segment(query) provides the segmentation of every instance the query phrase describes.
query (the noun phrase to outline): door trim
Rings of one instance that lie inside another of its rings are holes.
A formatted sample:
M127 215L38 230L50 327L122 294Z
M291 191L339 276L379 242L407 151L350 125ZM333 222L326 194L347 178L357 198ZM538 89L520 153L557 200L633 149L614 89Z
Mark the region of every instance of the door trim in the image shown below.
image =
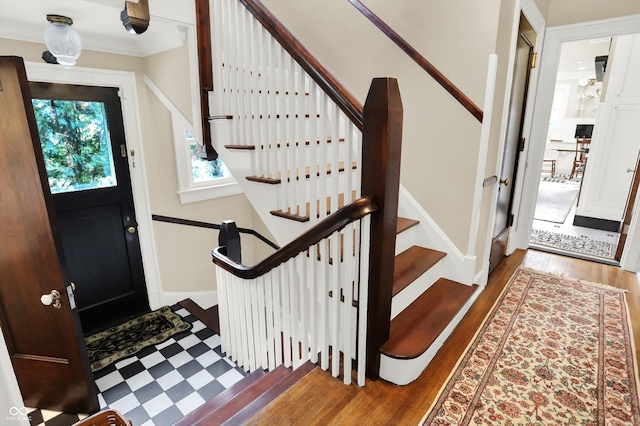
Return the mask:
M27 74L29 81L115 87L119 88L126 139L128 148L135 150L135 167L132 167L132 157L128 156L129 167L136 215L138 222L140 245L142 254L144 271L150 308L153 310L162 307L162 294L158 261L151 217L150 199L149 199L143 142L135 73L131 72L78 67L67 69L54 65L25 62Z
M536 41L533 52L539 52L544 41L545 27L546 21L533 0L516 0L514 9L507 69L505 75L510 76L514 75L516 49L519 36L520 16L524 15L536 33ZM487 170L484 174L499 176L502 169L503 154L506 137L510 100L513 83L513 77L507 79L504 90L504 97L502 103L502 112L498 146L496 153L495 170ZM489 203L489 212L487 220L482 263L482 271L488 275L491 248L493 240L492 232L497 212L498 185L490 185L491 195ZM523 113L524 123L522 133L524 137L528 138L532 122L531 118L532 112L531 108L535 104L539 69L535 67L530 74L528 100ZM516 174L516 183L513 196L513 210L514 214L519 202L520 193L518 189L522 182L520 171L526 167L526 161L521 161L526 157L525 152L520 152L521 157ZM509 234L507 244L506 255L510 254L515 250L511 246L512 235L517 219L517 214L514 223L508 230Z
M548 122L550 116L561 46L563 42L602 37L636 33L640 27L640 14L618 18L580 23L547 29L545 37L544 51L540 53L540 70L538 86L534 103L533 116L528 139L530 142L524 153L526 159L525 163L533 167L521 168L518 172L522 177L516 187L516 191L521 194L520 201L515 207L515 223L513 227L508 250L525 249L529 248L529 238L533 224L534 211L541 171L541 167L547 134ZM638 271L640 260L640 232L636 232L636 227L640 218L640 209L634 207L634 212L629 234L627 246L622 254L621 267L634 272Z

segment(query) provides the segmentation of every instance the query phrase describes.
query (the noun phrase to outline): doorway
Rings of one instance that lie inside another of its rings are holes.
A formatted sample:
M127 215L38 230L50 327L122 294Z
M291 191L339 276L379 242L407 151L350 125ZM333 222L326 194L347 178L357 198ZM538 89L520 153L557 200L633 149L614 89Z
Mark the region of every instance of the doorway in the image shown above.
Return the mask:
M127 159L128 151L125 139L118 89L113 88L44 83L30 83L33 102L50 188L53 196L69 279L75 284L75 298L85 334L149 310L129 169Z
M541 173L530 242L534 248L616 265L621 258L624 239L620 239L621 223L626 212L633 204L635 197L629 199L636 158L640 145L621 133L630 134L624 128L626 122L631 123L631 109L621 112L625 106L616 87L630 65L625 48L637 36L626 35L618 37L600 37L562 43Z
M493 270L506 255L509 230L513 223L513 201L516 175L520 154L524 146L523 131L527 99L536 34L531 25L521 13L515 53L515 61L513 73L513 83L510 96L507 128L502 158L495 215L489 261L489 273Z

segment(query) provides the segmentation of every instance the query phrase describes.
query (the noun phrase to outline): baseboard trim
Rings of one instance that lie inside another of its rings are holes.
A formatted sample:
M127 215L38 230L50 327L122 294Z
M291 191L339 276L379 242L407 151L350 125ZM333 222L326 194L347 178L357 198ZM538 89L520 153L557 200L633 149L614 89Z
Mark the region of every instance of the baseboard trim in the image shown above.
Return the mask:
M218 304L217 290L213 290L211 291L187 292L162 292L160 296L163 306L172 306L186 299L190 299L204 309L206 309Z
M620 226L620 221L609 220L576 215L573 222L573 226L579 226L593 229L597 229L612 232L619 232Z

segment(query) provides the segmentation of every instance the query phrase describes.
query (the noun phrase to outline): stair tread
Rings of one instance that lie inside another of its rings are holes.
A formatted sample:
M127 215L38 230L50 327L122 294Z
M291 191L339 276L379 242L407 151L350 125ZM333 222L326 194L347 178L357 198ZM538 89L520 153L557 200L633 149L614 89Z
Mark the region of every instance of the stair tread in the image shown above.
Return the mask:
M309 361L291 372L281 380L276 383L263 393L252 400L247 400L243 408L227 420L223 424L235 425L244 423L251 417L274 400L292 386L316 368L316 365Z
M398 217L397 220L396 235L401 233L419 224L420 223L418 220L408 219L409 218Z
M247 176L246 179L250 181L262 183L273 184L277 184L281 183L281 175L282 174L278 173L278 177L274 178L261 176ZM305 167L304 178L309 179L311 174L310 167ZM338 172L344 172L345 168L345 165L343 161L338 163ZM332 166L330 163L326 165L326 174L331 176L332 170ZM294 170L295 180L300 180L300 169ZM319 177L321 173L321 166L317 165L315 175ZM287 181L290 182L292 173L291 171L287 171ZM352 161L352 168L353 170L357 169L357 163Z
M300 222L305 222L309 221L310 213L310 204L308 201L305 205L305 214L303 215L299 213L293 213L286 211L278 210L274 210L270 211L270 214L283 218ZM340 193L342 194L338 194L337 205L337 210L345 206L345 193ZM326 200L326 207L327 215L331 214L331 195ZM318 212L320 208L320 200L316 200L316 206ZM352 199L355 200L356 192L352 190Z
M440 279L391 321L390 339L381 346L380 352L390 357L402 359L413 359L424 353L433 343L477 289L477 285L468 286L444 278Z
M426 248L419 246L412 246L395 257L394 268L393 293L394 296L400 292L433 266L439 261L446 256L446 253L439 251Z
M236 383L188 414L176 423L173 426L187 426L192 425L214 413L226 403L242 392L250 386L255 383L268 373L261 369L257 369L243 379Z

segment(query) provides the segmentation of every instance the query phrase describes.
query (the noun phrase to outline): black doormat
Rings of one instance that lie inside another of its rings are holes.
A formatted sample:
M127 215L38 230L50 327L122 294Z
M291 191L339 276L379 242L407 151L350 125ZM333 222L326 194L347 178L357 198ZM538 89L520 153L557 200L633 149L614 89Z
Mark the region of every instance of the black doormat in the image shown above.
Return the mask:
M128 357L138 352L143 348L163 342L173 335L191 329L191 324L185 322L167 306L159 309L85 338L86 345L92 372L97 371L115 362Z

